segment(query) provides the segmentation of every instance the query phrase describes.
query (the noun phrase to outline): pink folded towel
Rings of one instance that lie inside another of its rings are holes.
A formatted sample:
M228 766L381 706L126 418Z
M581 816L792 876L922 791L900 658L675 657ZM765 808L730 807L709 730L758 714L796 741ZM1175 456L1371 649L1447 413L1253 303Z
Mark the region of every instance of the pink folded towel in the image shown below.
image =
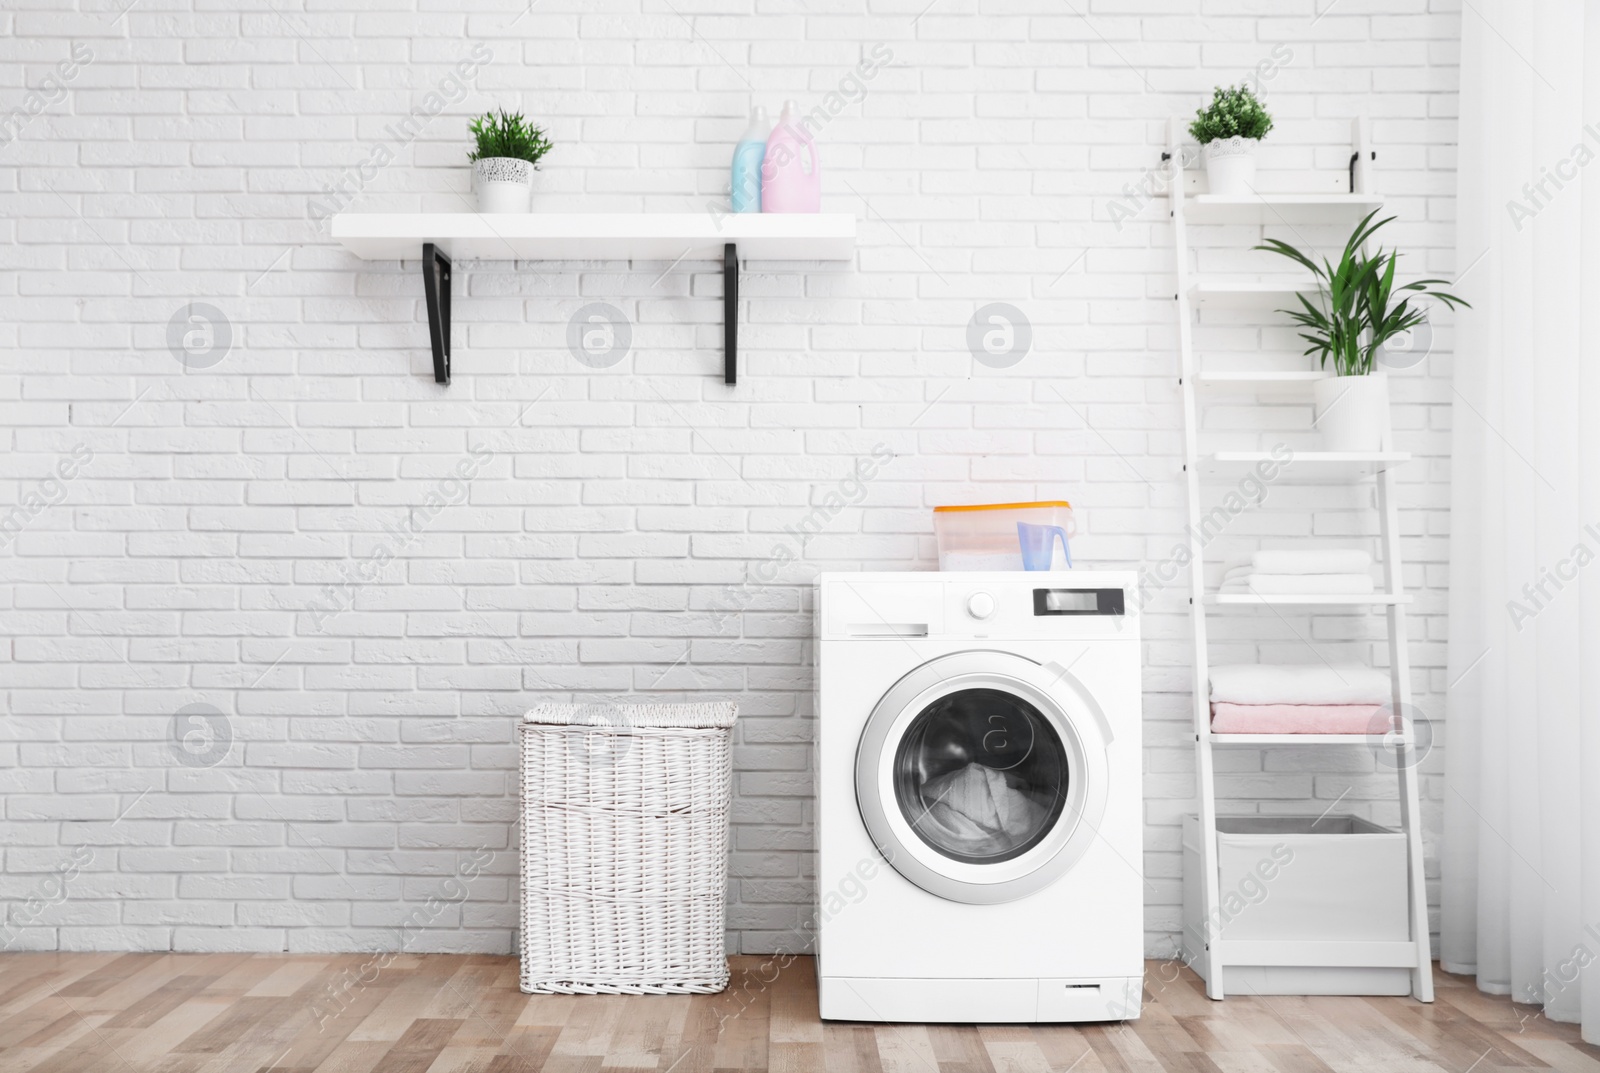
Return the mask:
M1382 705L1359 704L1247 704L1213 702L1211 731L1215 734L1381 734L1387 730L1388 714Z

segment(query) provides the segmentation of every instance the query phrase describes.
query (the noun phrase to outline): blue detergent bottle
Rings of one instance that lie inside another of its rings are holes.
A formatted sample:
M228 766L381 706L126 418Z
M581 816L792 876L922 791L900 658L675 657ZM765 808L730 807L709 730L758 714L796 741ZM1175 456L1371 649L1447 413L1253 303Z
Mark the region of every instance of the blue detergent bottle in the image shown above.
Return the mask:
M734 151L731 173L731 210L736 213L760 213L762 208L761 202L762 168L764 163L767 139L772 127L765 108L758 106L752 108L750 124L738 142Z

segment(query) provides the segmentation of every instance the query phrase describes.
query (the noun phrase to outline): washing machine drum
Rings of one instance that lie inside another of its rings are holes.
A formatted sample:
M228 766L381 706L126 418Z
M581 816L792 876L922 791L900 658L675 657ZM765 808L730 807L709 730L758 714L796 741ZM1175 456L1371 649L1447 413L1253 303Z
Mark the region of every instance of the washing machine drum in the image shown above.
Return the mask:
M864 822L884 857L904 876L937 896L970 903L993 903L1027 897L1068 872L1096 837L1106 798L1106 750L1109 734L1103 712L1068 670L1000 652L964 652L929 661L896 683L876 705L867 723L857 754L857 797Z

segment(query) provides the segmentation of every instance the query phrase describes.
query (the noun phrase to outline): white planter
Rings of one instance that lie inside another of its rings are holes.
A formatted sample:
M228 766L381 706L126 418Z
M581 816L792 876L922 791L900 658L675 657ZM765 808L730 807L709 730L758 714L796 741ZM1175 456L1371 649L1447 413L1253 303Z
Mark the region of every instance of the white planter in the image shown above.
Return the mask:
M474 162L474 185L480 214L498 214L529 213L531 204L533 167L529 162L514 158L481 158Z
M1232 138L1218 139L1206 144L1205 155L1209 192L1214 194L1235 196L1253 194L1256 165L1256 151L1260 143L1259 139Z
M1339 376L1313 382L1315 426L1321 435L1324 450L1338 452L1372 452L1386 449L1388 406L1387 375L1379 371L1363 376Z

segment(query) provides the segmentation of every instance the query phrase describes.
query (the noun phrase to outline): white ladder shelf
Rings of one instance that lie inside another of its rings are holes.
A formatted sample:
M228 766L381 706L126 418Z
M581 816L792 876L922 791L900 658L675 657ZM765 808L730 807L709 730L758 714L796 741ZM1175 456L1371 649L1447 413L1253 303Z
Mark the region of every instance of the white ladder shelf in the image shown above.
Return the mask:
M1408 717L1381 747L1395 749L1401 823L1407 844L1410 940L1382 942L1279 942L1224 940L1218 934L1220 891L1213 749L1222 746L1364 746L1371 740L1359 735L1211 734L1206 608L1227 605L1275 608L1285 605L1382 608L1386 614L1393 711L1410 713L1410 673L1398 521L1393 482L1395 468L1410 457L1390 450L1368 455L1296 452L1289 481L1338 483L1375 480L1384 582L1382 593L1360 597L1232 596L1205 592L1202 483L1213 477L1239 472L1270 454L1247 451L1200 453L1198 393L1271 394L1308 391L1324 372L1202 372L1194 354L1193 319L1197 307L1268 311L1282 306L1298 290L1311 290L1310 281L1198 278L1190 271L1187 226L1191 218L1199 222L1304 224L1348 219L1351 224L1383 203L1374 191L1372 158L1363 119L1353 121L1348 186L1327 193L1271 194L1231 197L1189 193L1181 146L1185 121L1175 117L1168 124L1167 151L1172 173L1169 188L1177 280L1176 299L1181 370L1194 674L1194 720L1205 936L1196 944L1209 998L1224 998L1227 966L1382 967L1411 969L1413 997L1428 1003L1434 999L1421 826L1415 728Z

